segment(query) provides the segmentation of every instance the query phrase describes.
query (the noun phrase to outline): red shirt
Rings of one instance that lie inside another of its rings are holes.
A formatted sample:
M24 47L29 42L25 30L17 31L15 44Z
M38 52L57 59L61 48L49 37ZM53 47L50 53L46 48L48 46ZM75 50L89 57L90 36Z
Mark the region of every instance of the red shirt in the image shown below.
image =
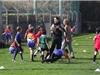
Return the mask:
M97 34L95 37L94 44L94 48L97 48L95 49L100 50L100 34Z
M38 39L43 33L44 32L38 31L38 32L36 35Z
M29 32L27 35L27 39L37 40L37 38L35 34Z
M7 29L7 27L4 31L4 32L9 33L13 32L12 31L11 29Z

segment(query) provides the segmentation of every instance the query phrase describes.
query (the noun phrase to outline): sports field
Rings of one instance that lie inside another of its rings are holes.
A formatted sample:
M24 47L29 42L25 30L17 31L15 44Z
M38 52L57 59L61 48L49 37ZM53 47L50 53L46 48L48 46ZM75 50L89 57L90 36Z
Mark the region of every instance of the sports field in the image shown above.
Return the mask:
M71 59L71 63L68 63L67 60L63 60L63 61L60 60L55 63L43 63L43 65L40 61L40 57L39 53L35 60L35 62L31 63L29 60L29 51L26 45L27 44L23 44L24 52L24 59L23 63L20 63L19 55L18 54L17 59L15 63L12 62L12 57L10 53L9 55L8 48L0 49L0 66L4 66L6 68L2 70L0 70L0 75L100 75L100 72L95 72L95 69L98 67L100 67L100 56L96 57L98 58L97 60L97 64L93 64L92 62L93 52L94 48L93 50L93 38L94 34L89 34L91 35L83 34L85 35L75 36L73 39L73 47L75 51L75 55L76 57L75 59Z

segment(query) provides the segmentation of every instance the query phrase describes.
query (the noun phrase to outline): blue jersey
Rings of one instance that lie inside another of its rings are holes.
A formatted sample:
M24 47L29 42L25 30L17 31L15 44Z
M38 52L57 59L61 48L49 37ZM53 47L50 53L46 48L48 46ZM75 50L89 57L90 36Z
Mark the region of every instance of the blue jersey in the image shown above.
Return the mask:
M62 56L64 55L64 51L60 49L55 49L53 52L55 55Z
M17 32L15 38L17 40L20 45L21 43L21 33L19 32Z

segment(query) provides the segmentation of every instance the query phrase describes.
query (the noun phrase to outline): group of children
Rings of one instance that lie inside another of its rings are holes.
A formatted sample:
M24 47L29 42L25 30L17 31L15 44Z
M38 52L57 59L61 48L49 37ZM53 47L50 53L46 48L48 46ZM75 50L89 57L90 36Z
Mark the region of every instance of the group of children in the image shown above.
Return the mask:
M38 52L38 50L39 50L41 54L41 61L42 63L46 62L50 62L52 63L56 61L62 57L63 56L65 56L66 60L67 58L70 63L70 58L75 58L74 53L72 46L72 34L75 30L75 27L71 28L72 27L68 24L68 20L66 19L64 19L63 23L64 27L61 27L61 26L57 17L54 18L54 23L52 24L50 28L51 32L52 42L51 40L51 45L49 45L47 39L46 32L45 28L44 28L40 26L39 25L38 31L39 32L35 33L35 28L30 24L28 25L28 29L26 31L24 38L25 39L27 40L27 45L29 49L30 53L30 61L33 62L37 52ZM21 42L22 38L21 36L22 28L19 26L17 26L16 30L17 32L13 41L9 48L10 53L13 54L13 60L11 60L15 62L17 54L19 53L21 58L21 61L23 61L23 51ZM94 64L96 61L96 57L98 53L100 50L100 28L97 28L96 30L96 34L94 38L94 47L95 49L93 59ZM10 27L8 26L7 26L3 34L5 34L6 40L7 38L6 43L9 43L11 41L11 37L12 31ZM36 49L35 51L36 47L38 47L38 49L37 51ZM68 46L68 49L65 47ZM46 54L45 52L46 50Z
M23 51L21 41L22 40L21 35L22 29L19 25L16 29L17 32L14 39L13 43L10 45L9 50L12 55L13 53L13 57L12 61L15 62L17 54L19 53L21 58L21 61L23 61Z
M50 49L49 51L50 47L49 49L50 45L49 47L48 43L45 29L42 27L40 27L38 32L36 33L34 33L35 29L32 25L29 25L27 31L26 31L24 39L27 39L27 45L29 49L30 53L30 61L33 62L34 60L35 54L36 56L35 51L37 50L35 50L37 46L40 50L41 56L41 61L42 63L47 62L53 62L61 58L61 56L65 55L66 59L68 57L67 53L69 52L67 51L68 50L64 51L60 49L55 49L52 54L52 58L50 58ZM21 61L23 61L23 51L21 43L22 38L21 35L22 29L19 25L16 29L17 32L13 41L9 48L10 53L13 54L13 58L12 61L15 62L17 54L19 53L20 55ZM45 52L46 50L46 54Z
M70 27L66 28L65 29L60 26L59 21L57 17L54 18L54 23L52 24L50 28L51 32L52 42L51 40L51 45L48 44L46 32L45 28L41 26L39 26L36 33L35 34L36 29L30 24L28 25L28 29L26 31L24 38L25 39L27 40L27 45L29 49L30 53L30 61L33 62L37 52L40 51L41 55L41 61L42 63L47 62L54 62L61 58L63 56L65 56L66 59L67 57L70 62L69 50L62 47L61 46L65 44L62 44L62 36L63 32L62 34L63 30L65 32L67 32L64 34L66 39L70 41L71 40L66 38L68 38L66 35L67 33L69 31L70 33L71 29L69 30L68 31L66 30L64 30L69 28ZM8 25L4 31L3 35L5 35L6 39L6 43L9 44L11 43L10 47L9 48L10 53L13 54L13 58L12 61L15 62L17 54L19 53L20 55L21 61L23 61L23 54L22 43L21 45L22 41L21 42L22 38L21 36L22 28L19 26L17 26L16 31L17 31L14 39L12 43L12 38L11 39L12 35L11 36L12 32L10 25L9 27ZM69 49L72 49L72 45L70 43ZM38 48L38 50L37 50L35 50L36 48L37 46ZM46 54L45 52L46 50ZM66 21L67 23L67 20ZM71 38L71 35L70 36Z

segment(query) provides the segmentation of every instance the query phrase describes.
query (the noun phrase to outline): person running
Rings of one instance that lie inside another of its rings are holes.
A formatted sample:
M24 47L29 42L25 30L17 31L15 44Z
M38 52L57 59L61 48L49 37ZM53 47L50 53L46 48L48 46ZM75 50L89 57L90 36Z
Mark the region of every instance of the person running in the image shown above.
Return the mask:
M71 27L68 23L68 20L66 19L63 20L64 28L65 32L64 33L64 38L62 42L62 46L61 49L64 50L67 45L70 53L71 58L75 58L74 53L72 46L72 34Z
M11 33L12 35L12 30L10 26L7 25L4 31L3 35L5 35L6 41L6 43L7 45L11 43L12 36Z
M17 54L20 53L21 61L22 63L23 59L23 51L21 43L21 38L22 40L21 36L22 28L19 26L17 26L16 31L17 29L17 33L16 33L14 41L10 47L11 49L11 46L13 50L14 48L13 52L14 50L14 56L13 61L17 60L16 59Z
M96 28L96 35L94 37L94 49L95 47L93 59L93 63L96 63L96 58L98 54L99 52L100 54L100 28Z
M42 34L39 39L39 44L41 51L42 63L43 63L46 58L45 59L46 55L45 57L45 51L48 52L48 46L46 33L44 29L42 27L41 32L42 30Z
M39 46L39 42L38 42L40 37L43 33L43 28L40 26L38 26L36 30L37 42L37 49L34 54L35 57L39 51L40 52L41 52L41 48ZM46 31L45 30L45 32L46 32Z
M36 45L37 39L36 35L33 33L34 28L32 27L28 29L30 30L29 31L27 35L27 42L30 52L30 61L33 62L34 60L34 50Z
M28 35L29 30L32 26L30 23L28 26L28 30L27 28L26 32L24 36L24 40L25 39L27 38L27 33Z

